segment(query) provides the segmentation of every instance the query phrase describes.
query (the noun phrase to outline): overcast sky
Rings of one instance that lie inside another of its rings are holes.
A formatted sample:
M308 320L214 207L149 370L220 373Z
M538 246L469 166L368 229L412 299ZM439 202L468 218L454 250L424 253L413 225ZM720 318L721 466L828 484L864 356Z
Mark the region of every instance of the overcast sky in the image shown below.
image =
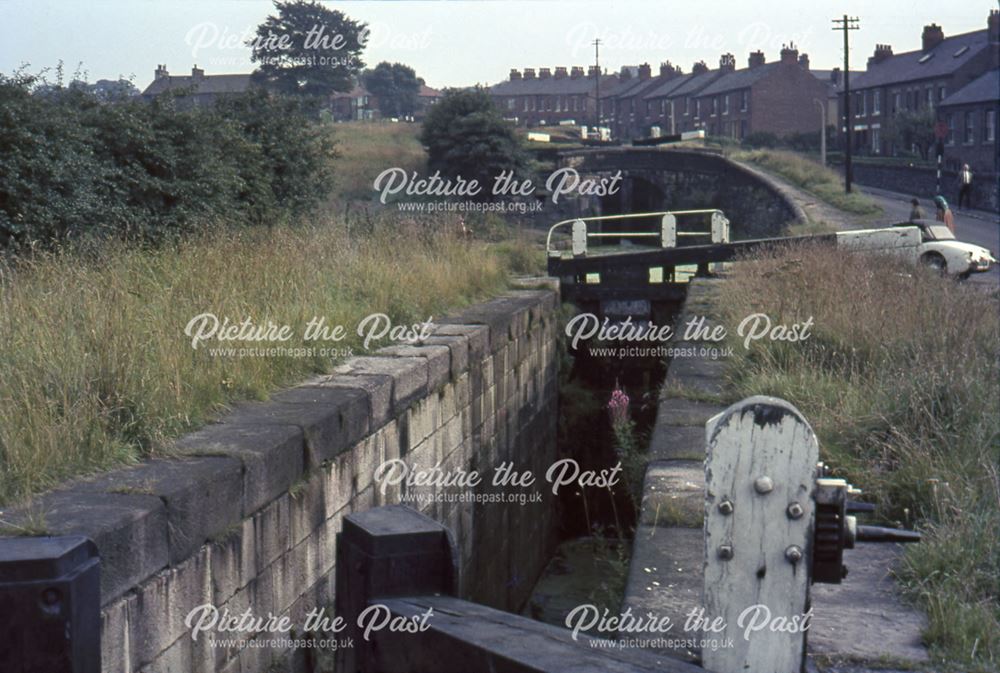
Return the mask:
M782 44L790 41L809 54L813 68L827 69L842 64L842 34L831 31L833 13L859 16L861 29L852 33L852 69L863 68L876 43L890 43L896 52L918 49L923 25L934 22L942 26L946 36L985 28L989 10L998 6L993 0L961 0L945 3L927 0L851 0L811 4L799 0L678 2L671 0L591 1L457 1L359 1L323 3L371 26L371 40L363 58L370 66L382 60L407 62L434 87L494 83L506 78L510 68L588 65L593 62L593 38L602 38L601 64L611 69L649 61L654 67L667 58L687 71L700 58L716 68L720 53L733 52L740 68L745 66L748 52L761 48L769 61L776 60ZM164 62L172 74L186 74L195 63L209 74L250 71L249 49L241 42L274 8L269 0L0 0L0 71L8 75L27 62L32 73L63 60L70 75L80 63L88 81L125 76L142 89L151 81L155 65Z

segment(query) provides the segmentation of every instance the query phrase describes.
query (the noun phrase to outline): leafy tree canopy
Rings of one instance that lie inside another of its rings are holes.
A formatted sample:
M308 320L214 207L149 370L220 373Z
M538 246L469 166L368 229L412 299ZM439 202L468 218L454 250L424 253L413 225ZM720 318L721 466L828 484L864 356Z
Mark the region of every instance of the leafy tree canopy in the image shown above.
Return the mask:
M349 91L364 64L361 57L367 37L367 24L352 20L340 11L328 9L314 0L275 0L276 15L269 16L257 29L255 37L248 42L252 50L251 60L259 65L254 74L255 81L283 93L325 96L337 91Z
M374 69L364 71L363 80L365 88L377 98L379 110L383 117L399 117L412 116L415 112L418 101L418 96L422 82L411 67L401 63L380 62Z
M511 125L505 121L488 94L482 88L468 90L448 90L440 101L432 107L423 125L421 140L428 150L428 163L431 170L440 170L442 175L478 180L484 188L483 194L488 194L495 178L503 171L512 170L520 174L526 167L526 157Z

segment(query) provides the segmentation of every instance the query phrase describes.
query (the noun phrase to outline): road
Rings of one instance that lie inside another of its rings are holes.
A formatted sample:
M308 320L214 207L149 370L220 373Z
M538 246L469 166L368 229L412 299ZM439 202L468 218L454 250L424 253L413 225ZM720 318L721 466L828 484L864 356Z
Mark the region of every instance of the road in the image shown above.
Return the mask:
M990 250L994 257L1000 258L1000 218L995 214L985 211L962 209L956 209L954 204L949 201L955 219L956 237L961 241L981 246ZM870 226L875 227L904 222L908 220L911 207L910 202L912 196L855 184L855 189L869 196L883 208L883 214L875 219ZM993 265L989 272L974 275L967 281L985 289L1000 289L1000 265ZM933 219L935 210L931 198L923 198L920 203L927 219Z

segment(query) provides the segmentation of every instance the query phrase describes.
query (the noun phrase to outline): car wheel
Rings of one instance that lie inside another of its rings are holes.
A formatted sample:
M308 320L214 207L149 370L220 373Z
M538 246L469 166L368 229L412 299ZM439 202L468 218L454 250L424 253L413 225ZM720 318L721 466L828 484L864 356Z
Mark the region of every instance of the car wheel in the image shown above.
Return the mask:
M945 259L939 253L925 253L920 259L921 263L930 269L942 275L945 275L947 271L947 265Z

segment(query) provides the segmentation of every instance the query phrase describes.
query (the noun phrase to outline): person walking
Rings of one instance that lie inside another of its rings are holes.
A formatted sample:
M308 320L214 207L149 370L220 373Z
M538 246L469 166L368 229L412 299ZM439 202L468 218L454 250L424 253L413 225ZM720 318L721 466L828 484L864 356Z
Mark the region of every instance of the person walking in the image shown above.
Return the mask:
M912 207L910 213L909 217L909 221L911 222L924 219L924 213L921 207L918 199L914 198L910 202Z
M955 233L955 227L953 214L949 208L946 200L943 196L939 195L934 198L934 202L936 207L936 220L944 223L954 236Z
M965 163L959 173L959 182L958 205L959 208L963 207L963 202L968 209L971 203L971 191L973 175L968 164Z

